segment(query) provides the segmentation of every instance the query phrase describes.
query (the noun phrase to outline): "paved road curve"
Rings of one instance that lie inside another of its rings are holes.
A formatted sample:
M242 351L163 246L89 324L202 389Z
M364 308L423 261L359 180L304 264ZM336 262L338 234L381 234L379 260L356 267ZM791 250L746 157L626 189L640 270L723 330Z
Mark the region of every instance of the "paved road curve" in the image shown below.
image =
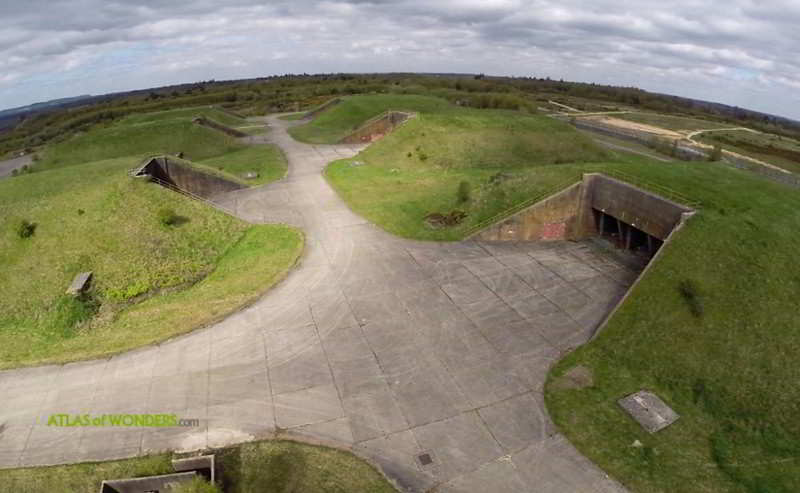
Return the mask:
M147 347L106 360L0 372L0 468L122 458L165 449L193 449L282 434L348 448L376 463L405 490L423 491L439 485L439 491L514 492L600 492L623 491L558 435L544 408L542 388L548 366L585 340L632 281L635 273L587 245L571 243L529 244L452 243L438 244L402 240L388 235L351 212L326 183L320 172L329 161L353 155L358 149L348 146L313 146L294 142L284 130L289 123L272 118L270 137L288 156L290 175L282 182L220 196L219 201L252 222L282 221L305 229L308 247L300 266L258 303L213 326L154 347ZM47 417L54 413L172 413L201 420L200 428L48 428ZM432 462L419 460L426 453Z

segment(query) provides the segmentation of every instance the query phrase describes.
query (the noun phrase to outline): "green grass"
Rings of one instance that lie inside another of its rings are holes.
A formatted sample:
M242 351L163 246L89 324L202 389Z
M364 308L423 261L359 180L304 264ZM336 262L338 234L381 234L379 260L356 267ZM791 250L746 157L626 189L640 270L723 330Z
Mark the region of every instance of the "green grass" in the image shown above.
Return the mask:
M105 462L89 463L62 466L10 469L0 469L0 484L3 484L3 490L18 493L40 493L59 492L82 493L95 493L100 490L100 486L103 480L110 479L119 479L166 474L173 472L170 454L160 454L145 457Z
M212 322L259 296L286 273L302 250L303 238L298 231L282 226L251 226L207 206L149 183L128 177L125 171L136 162L132 157L52 170L0 181L0 284L14 296L0 296L0 368L60 362L105 356L146 344L156 342ZM91 299L79 303L63 294L76 272L94 271ZM13 227L22 218L37 224L33 237L20 239ZM164 226L158 219L159 209L172 208L181 219L176 226Z
M163 120L136 125L120 123L107 127L98 127L88 132L47 147L42 154L42 159L34 166L38 170L43 170L129 156L136 156L140 158L150 155L184 153L184 158L195 161L216 157L238 150L243 149L245 145L220 132L194 124L187 120Z
M390 232L404 237L437 240L458 240L476 224L538 193L546 191L566 180L560 168L547 168L552 164L601 161L611 155L563 122L541 116L509 111L468 109L444 105L435 113L421 113L361 153L356 158L332 163L326 170L326 176L332 185L353 209ZM464 210L469 215L459 227L438 230L426 229L423 220L430 213L448 213L455 209ZM457 187L462 180L471 184L472 199L464 204L457 201ZM341 111L349 115L349 99L323 114L335 117ZM491 177L503 172L502 185L496 186L489 183ZM363 161L363 166L352 166L353 161Z
M738 130L739 131L727 131L713 132L702 134L697 137L700 141L711 145L720 144L724 149L757 159L780 167L791 172L800 173L800 143L796 140L769 134L764 134Z
M283 178L286 174L288 167L286 158L280 149L273 145L259 145L249 147L216 157L199 161L197 164L213 169L229 176L237 177L240 182L252 185L258 185L268 183ZM243 175L252 171L257 172L259 176L254 179L245 179Z
M169 121L190 121L198 117L204 117L230 127L236 127L250 124L247 120L236 117L225 112L212 107L204 106L199 107L187 108L132 115L127 117L121 122L124 125L133 125Z
M306 124L290 128L289 132L295 139L305 142L327 144L335 143L351 133L367 120L388 110L400 110L429 113L454 108L446 100L427 96L395 95L381 94L342 98L342 102L320 114L312 121Z
M225 493L289 493L293 492L392 493L397 492L380 472L351 453L329 448L288 441L276 440L247 443L211 451L216 455L218 484ZM0 470L0 485L16 493L48 493L52 491L68 491L72 493L96 493L103 479L118 479L172 473L171 454L161 454L154 456L108 462L48 467Z
M634 491L663 492L729 491L756 492L787 492L800 490L800 427L796 421L800 373L795 362L800 347L795 308L800 289L795 257L800 246L798 209L800 200L795 191L719 165L630 163L622 169L713 203L690 220L598 338L561 361L552 371L546 392L548 407L557 425L583 453ZM656 392L682 416L678 422L653 436L645 432L616 405L617 399L643 388ZM594 384L591 388L562 390L551 384L555 378L579 363L594 372ZM688 281L698 287L692 304L681 294L681 285ZM693 304L701 303L703 316L693 315ZM638 439L644 447L631 446Z
M683 130L691 131L709 129L728 128L732 128L733 125L717 122L692 118L658 114L652 113L636 113L615 114L610 116L634 122L655 126L674 131Z

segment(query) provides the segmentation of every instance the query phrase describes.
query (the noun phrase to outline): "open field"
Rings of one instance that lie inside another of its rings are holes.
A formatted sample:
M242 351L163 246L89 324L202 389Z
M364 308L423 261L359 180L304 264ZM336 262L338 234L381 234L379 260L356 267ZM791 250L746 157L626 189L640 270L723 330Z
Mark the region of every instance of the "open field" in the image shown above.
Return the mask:
M327 169L328 179L353 209L392 233L420 239L460 239L471 223L586 171L618 170L647 183L658 183L706 204L681 232L597 340L571 354L553 370L546 398L556 424L584 454L634 491L796 491L800 486L800 429L796 420L800 371L793 362L800 349L795 306L800 287L793 262L800 245L800 217L796 213L800 200L793 190L741 171L710 163L662 163L620 152L600 164L538 164L534 153L529 167L511 161L502 171L510 175L498 185L489 185L488 178L502 168L444 166L434 157L422 162L413 155L422 131L435 135L421 118L403 126L353 159L336 162ZM643 388L656 392L683 416L675 425L655 435L647 434L620 409L615 400ZM595 384L585 389L564 389L551 382L578 363L591 369ZM430 212L445 212L458 208L469 213L466 223L453 229L429 230L422 220ZM689 284L703 314L693 315L680 287ZM466 203L458 202L457 189L461 180L472 183L472 198ZM402 160L407 148L413 156ZM638 439L643 447L631 446ZM365 162L353 167L354 160Z
M800 141L774 135L736 130L702 133L695 138L699 141L710 145L719 144L725 149L775 165L792 172L800 173Z
M208 206L154 185L127 177L126 170L137 164L136 158L123 158L22 176L0 182L0 209L3 220L0 235L0 283L13 295L0 298L0 368L84 359L104 356L171 337L209 323L259 296L286 273L302 251L302 234L284 226L249 226ZM78 301L63 294L76 273L89 270L95 273L90 299ZM14 227L23 218L37 225L31 238L19 238ZM177 216L176 225L164 226L157 215L162 208L171 208Z
M679 131L689 131L735 127L732 125L717 122L677 116L651 113L626 113L624 114L615 115L616 118L663 128L668 130Z
M216 455L218 484L224 493L285 493L289 492L392 493L397 492L377 470L348 452L322 447L287 441L276 440L247 443L241 445L211 451ZM141 458L106 462L24 469L0 470L0 483L16 493L48 493L54 491L68 491L72 493L97 493L102 480L145 476L172 473L171 454L160 454Z

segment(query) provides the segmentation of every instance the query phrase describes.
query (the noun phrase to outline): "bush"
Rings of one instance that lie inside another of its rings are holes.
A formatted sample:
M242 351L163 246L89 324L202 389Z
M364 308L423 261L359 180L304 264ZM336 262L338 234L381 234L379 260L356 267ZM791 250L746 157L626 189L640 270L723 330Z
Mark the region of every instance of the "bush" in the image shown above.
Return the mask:
M458 203L464 203L469 201L471 197L471 187L469 181L461 181L458 188L457 193Z
M176 487L171 490L174 493L222 493L222 490L215 484L208 482L204 478L197 476L190 481L181 483Z
M179 217L172 208L163 208L158 211L158 218L160 223L165 226L171 226L177 224L179 220Z
M15 229L18 236L23 239L31 237L34 233L37 225L26 220L22 218L17 224Z
M696 285L693 281L687 279L680 282L678 288L681 295L686 302L692 315L697 318L702 317L704 311L702 301L700 297L699 291Z

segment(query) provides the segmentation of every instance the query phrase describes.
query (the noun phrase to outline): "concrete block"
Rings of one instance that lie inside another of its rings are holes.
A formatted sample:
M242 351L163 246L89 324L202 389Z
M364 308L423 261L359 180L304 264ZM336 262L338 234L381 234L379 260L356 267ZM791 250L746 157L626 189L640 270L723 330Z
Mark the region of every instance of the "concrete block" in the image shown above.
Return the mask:
M66 292L67 294L75 296L85 291L88 287L91 281L91 279L93 274L90 270L89 272L82 272L76 275Z
M663 429L677 420L680 416L657 396L650 392L642 390L623 398L618 401L619 405L644 428L650 433L654 433Z

